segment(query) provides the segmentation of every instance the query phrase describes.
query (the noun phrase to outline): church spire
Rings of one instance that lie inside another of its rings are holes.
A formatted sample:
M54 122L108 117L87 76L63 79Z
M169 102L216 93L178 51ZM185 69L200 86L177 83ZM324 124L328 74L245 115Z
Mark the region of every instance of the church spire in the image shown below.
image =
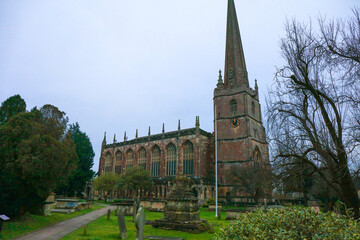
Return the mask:
M236 11L235 7L234 0L228 0L228 9L227 24L226 47L225 66L224 79L224 83L226 88L235 88L243 86L249 87L249 83L248 79L246 66L244 54L241 40L240 33Z

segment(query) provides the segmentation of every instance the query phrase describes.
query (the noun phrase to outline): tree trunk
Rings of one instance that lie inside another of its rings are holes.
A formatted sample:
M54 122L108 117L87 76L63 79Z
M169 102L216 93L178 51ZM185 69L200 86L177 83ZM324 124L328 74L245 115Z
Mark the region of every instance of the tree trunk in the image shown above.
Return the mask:
M344 168L345 173L343 173L343 175L340 179L340 184L342 196L341 197L347 208L351 208L354 213L354 217L355 219L359 219L360 218L359 207L359 198L356 190L355 185L348 170Z

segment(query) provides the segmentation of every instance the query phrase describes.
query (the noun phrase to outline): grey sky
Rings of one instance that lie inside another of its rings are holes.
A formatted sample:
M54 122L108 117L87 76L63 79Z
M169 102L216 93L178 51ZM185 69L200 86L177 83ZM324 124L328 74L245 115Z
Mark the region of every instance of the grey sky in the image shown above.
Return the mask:
M227 1L223 0L96 0L0 0L0 103L15 94L20 94L27 103L28 109L46 104L52 104L66 112L71 122L79 122L81 129L89 135L96 153L94 170L98 171L98 161L103 133L107 131L107 141L111 143L115 132L118 140L123 140L124 130L130 139L134 138L137 127L141 136L145 136L150 125L152 133L160 133L163 121L166 131L177 130L177 120L181 118L181 128L189 128L195 125L195 116L199 115L201 128L212 132L213 111L212 106L213 90L217 81L218 70L224 66L225 36ZM351 7L359 5L359 0L258 0L246 1L235 0L251 87L254 79L258 79L261 94L260 99L264 111L266 91L273 79L276 66L280 66L279 40L284 34L284 23L287 18L295 18L302 21L308 21L311 16L314 20L320 13L330 18L345 17L351 14Z

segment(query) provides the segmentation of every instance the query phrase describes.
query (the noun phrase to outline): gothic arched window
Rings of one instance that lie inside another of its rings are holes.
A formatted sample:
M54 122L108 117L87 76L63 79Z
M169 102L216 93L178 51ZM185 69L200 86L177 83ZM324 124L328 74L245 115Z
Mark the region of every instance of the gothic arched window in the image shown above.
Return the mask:
M105 172L110 172L111 170L111 153L109 152L107 152L105 156Z
M116 161L121 161L122 159L122 152L118 150L115 155L116 157Z
M174 144L170 143L167 148L166 168L166 175L169 176L175 176L176 174L176 148Z
M183 174L188 175L193 175L194 173L194 165L193 150L194 152L193 144L189 141L187 141L184 146L183 151Z
M158 146L155 146L152 151L151 162L152 162L151 167L151 176L156 177L160 175L160 158L161 154L160 149Z
M128 169L132 167L133 167L134 161L134 154L132 150L130 150L132 149L128 150L126 158L126 169Z
M234 99L230 101L230 105L231 111L234 115L237 111L237 103L235 99Z
M144 169L146 169L146 150L142 147L139 152L139 163L138 165Z

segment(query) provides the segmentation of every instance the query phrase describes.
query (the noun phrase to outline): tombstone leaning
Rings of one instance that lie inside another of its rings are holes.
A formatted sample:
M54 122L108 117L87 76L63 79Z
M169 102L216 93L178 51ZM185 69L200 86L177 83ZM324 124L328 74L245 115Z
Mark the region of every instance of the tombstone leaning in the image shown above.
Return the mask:
M128 238L126 226L124 214L124 210L122 208L118 210L118 223L121 236L121 239L126 239Z
M140 207L137 214L135 218L135 224L137 231L136 236L136 240L144 240L144 227L146 223L146 219L143 207Z

